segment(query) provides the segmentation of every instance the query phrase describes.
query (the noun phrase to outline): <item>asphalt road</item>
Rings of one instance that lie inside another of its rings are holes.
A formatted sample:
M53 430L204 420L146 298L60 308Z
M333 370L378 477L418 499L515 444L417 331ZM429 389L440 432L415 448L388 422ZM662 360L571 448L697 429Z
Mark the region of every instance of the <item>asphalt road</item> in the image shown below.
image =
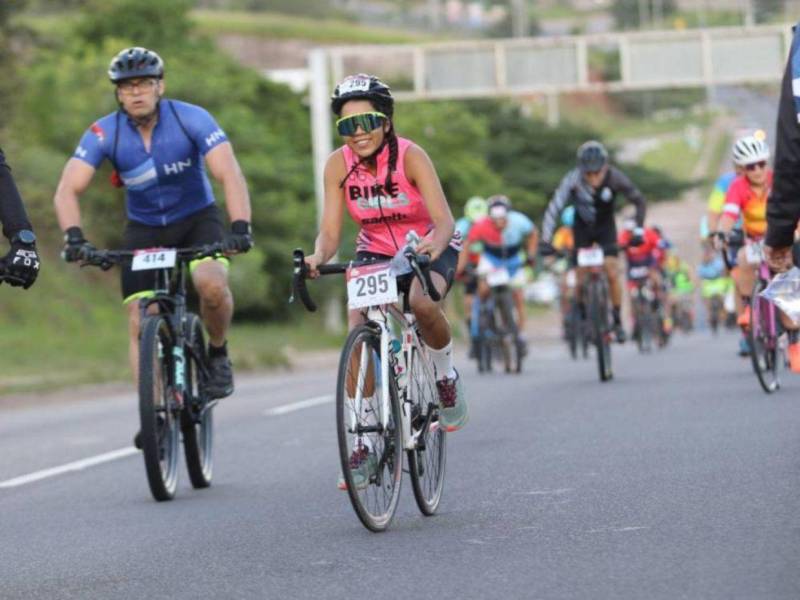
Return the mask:
M800 381L787 375L783 389L769 398L761 392L747 362L734 356L735 337L685 336L664 352L640 357L630 346L616 349L616 380L600 385L592 362L572 363L558 345L536 348L522 375L478 376L473 367L462 362L470 399L471 423L450 438L445 493L439 514L426 519L417 512L407 479L399 511L389 532L372 535L358 523L345 494L335 488L338 466L332 401L334 370L243 379L236 394L217 409L215 482L209 490L193 491L184 473L175 501L159 504L150 499L140 456L128 446L137 423L134 395L81 394L72 401L0 410L0 598L348 598L632 598L799 598L800 590Z

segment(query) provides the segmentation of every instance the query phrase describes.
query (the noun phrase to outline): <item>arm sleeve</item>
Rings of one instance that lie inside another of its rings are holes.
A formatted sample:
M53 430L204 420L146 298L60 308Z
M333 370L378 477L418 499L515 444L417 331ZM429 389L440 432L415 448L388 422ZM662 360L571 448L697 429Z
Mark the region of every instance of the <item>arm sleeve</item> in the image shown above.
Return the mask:
M93 166L95 169L99 167L106 155L105 147L107 138L105 132L101 129L99 124L95 123L90 128L86 130L72 156Z
M800 128L798 124L799 118L793 88L796 81L800 93L800 46L798 42L798 32L795 28L795 35L782 83L776 131L776 144L773 186L767 205L767 223L766 244L773 247L786 247L793 243L793 235L800 213Z
M23 229L32 229L25 210L22 199L12 176L10 168L6 162L4 155L0 148L0 217L3 227L3 233L9 240L19 231Z
M614 189L622 193L626 198L629 203L635 206L636 212L635 219L638 227L643 227L646 214L646 204L645 199L640 191L625 174L615 167L611 167L613 185Z
M200 107L188 105L183 105L180 116L185 125L186 129L203 156L217 146L228 141L228 137L210 113L204 109Z
M545 211L542 223L542 242L551 243L556 229L561 212L568 204L575 181L577 170L572 170L561 181Z

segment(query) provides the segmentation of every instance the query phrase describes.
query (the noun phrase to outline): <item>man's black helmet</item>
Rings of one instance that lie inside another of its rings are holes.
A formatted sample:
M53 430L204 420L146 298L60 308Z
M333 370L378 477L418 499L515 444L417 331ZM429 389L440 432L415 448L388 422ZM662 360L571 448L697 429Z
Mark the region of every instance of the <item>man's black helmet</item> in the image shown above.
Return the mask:
M601 170L608 162L608 153L605 147L599 142L594 140L590 140L581 145L577 152L577 164L582 173L593 172Z
M375 109L390 118L393 116L394 101L389 86L376 77L362 73L347 77L337 85L331 97L331 109L337 116L341 115L342 106L349 100L362 99L368 100L374 105Z
M164 73L164 62L156 52L140 47L132 47L121 51L111 61L108 72L111 82L116 84L126 79L148 77L162 78Z

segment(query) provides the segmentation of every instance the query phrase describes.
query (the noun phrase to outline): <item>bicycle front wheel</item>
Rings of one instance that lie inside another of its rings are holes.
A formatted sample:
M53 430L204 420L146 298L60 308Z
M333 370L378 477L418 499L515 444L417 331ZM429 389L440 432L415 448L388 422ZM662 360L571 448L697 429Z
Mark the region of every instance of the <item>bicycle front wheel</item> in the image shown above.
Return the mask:
M174 401L171 371L172 365L172 337L166 318L156 315L145 317L142 325L139 343L139 405L142 448L148 481L152 496L159 501L172 500L177 487L179 432L177 409Z
M389 381L382 385L381 376L380 333L370 326L362 325L351 331L344 346L340 360L337 384L337 427L340 458L344 485L357 516L366 528L375 532L383 531L388 527L395 513L400 495L403 457L402 450L401 416L393 370L389 368Z
M415 347L412 351L411 367L406 390L406 407L411 409L411 434L418 435L415 449L407 451L410 475L415 499L420 510L425 516L432 516L438 508L443 491L446 459L446 433L438 424L436 410L439 400L433 369L425 354Z
M604 383L613 377L611 364L610 332L608 322L608 293L607 288L600 279L593 278L590 283L590 318L593 331L592 333L597 350L598 371L600 380Z
M512 295L510 290L505 290L498 296L496 304L499 309L500 314L500 318L503 324L502 344L505 370L508 373L520 373L522 364L522 345L519 339L519 333L518 326L514 317L514 308Z
M185 380L184 409L181 414L181 425L185 458L190 480L194 488L205 488L211 485L213 467L213 406L209 406L209 400L204 390L205 380L206 349L201 321L196 314L188 314L186 324Z
M771 304L758 296L765 286L763 281L757 281L751 297L751 319L748 336L751 348L751 359L754 371L761 386L765 393L772 393L780 388L779 372L781 363L783 359L778 343L777 329L777 317Z

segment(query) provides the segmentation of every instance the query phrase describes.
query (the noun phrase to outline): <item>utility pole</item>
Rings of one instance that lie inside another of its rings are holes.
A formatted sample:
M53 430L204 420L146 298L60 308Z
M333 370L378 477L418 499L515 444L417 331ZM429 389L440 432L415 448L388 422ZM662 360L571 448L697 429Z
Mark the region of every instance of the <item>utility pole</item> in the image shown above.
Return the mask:
M428 0L428 8L429 16L431 27L434 31L438 31L441 27L441 18L442 14L441 7L441 0Z
M742 0L743 16L744 26L751 27L755 25L754 9L752 0Z
M526 0L511 0L512 33L513 37L526 37L529 33L529 29L527 3Z
M639 0L638 5L639 29L644 29L646 25L650 20L649 13L649 0Z

